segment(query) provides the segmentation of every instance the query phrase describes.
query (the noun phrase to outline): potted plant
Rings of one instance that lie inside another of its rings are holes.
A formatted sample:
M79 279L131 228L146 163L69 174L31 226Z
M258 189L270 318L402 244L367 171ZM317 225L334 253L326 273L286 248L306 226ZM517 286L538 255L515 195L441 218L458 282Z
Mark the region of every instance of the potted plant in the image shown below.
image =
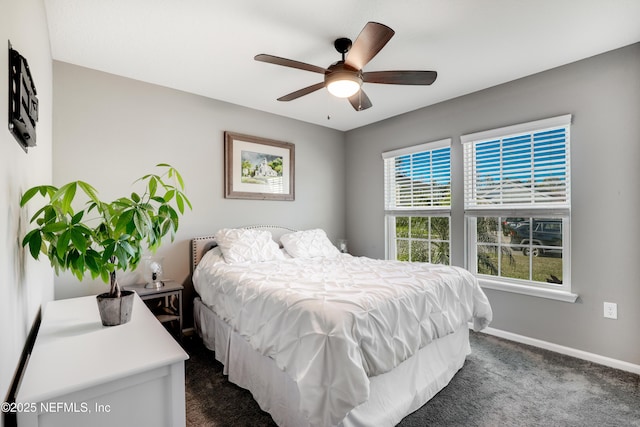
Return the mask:
M23 247L28 246L31 255L37 260L41 253L47 256L57 274L62 270L68 270L81 281L88 271L93 279L100 277L104 282L110 284L110 291L97 296L102 322L106 327L128 322L134 297L132 291L121 291L117 278L117 270L135 269L146 249L155 252L165 235L170 234L172 242L179 225L179 214L183 214L187 205L191 210L191 204L184 192L184 182L179 172L170 165L162 163L156 166L164 170L163 175L147 174L134 182L143 182L144 188L141 193L132 192L129 197L122 197L110 202L101 201L95 188L83 181L73 181L58 188L50 185L37 186L27 190L19 201L22 208L38 193L48 201L32 216L30 222L37 226L26 234L22 242ZM88 200L82 209L76 211L74 204L77 194L84 194Z

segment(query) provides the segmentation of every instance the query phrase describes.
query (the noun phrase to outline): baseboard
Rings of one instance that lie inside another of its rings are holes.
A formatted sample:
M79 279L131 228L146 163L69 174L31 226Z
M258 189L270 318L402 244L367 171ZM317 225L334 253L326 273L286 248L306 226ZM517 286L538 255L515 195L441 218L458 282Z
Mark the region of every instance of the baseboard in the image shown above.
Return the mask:
M596 354L572 348L525 336L493 328L488 327L480 332L484 333L520 343L544 349L566 355L606 366L640 375L640 365L638 365Z

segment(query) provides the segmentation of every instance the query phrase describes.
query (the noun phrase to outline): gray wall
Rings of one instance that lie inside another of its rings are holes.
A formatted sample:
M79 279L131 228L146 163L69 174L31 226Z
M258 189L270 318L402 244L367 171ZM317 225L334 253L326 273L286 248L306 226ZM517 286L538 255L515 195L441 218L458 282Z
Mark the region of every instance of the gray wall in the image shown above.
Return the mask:
M503 330L640 365L640 339L637 332L640 319L640 189L640 44L630 46L575 63L465 96L346 133L347 228L350 250L355 254L384 258L383 183L383 164L380 154L387 150L449 137L453 137L452 156L453 191L452 198L452 264L464 266L464 221L462 175L462 150L459 135L570 113L574 115L571 133L572 191L572 241L571 268L572 290L581 297L573 304L500 291L486 290L494 310L493 327ZM618 303L618 320L603 319L603 301Z
M102 197L109 200L129 194L132 182L144 174L154 171L154 165L163 162L170 163L180 171L186 183L186 191L194 208L184 216L174 244L167 239L156 255L164 257L165 275L181 282L189 283L189 240L194 237L211 234L220 228L256 224L278 224L301 229L323 227L334 242L345 236L344 133L262 112L61 62L54 61L54 126L53 181L56 186L80 178L95 186ZM295 201L265 201L224 199L223 134L224 130L295 143ZM102 282L86 280L80 283L67 273L56 278L56 299L103 292L107 289ZM136 274L121 275L121 284L128 284L142 279Z
M4 397L7 392L27 336L40 306L53 298L53 274L48 262L36 262L21 248L20 241L28 226L28 220L34 212L30 205L25 209L19 209L19 200L24 191L31 186L51 183L52 129L52 73L51 58L44 6L42 0L24 0L18 1L0 0L0 38L2 49L0 55L0 164L0 366L0 394ZM7 40L11 41L14 48L27 58L36 88L39 101L39 120L37 124L37 147L29 149L28 154L23 151L7 128L8 106L8 61ZM3 421L0 415L0 426Z

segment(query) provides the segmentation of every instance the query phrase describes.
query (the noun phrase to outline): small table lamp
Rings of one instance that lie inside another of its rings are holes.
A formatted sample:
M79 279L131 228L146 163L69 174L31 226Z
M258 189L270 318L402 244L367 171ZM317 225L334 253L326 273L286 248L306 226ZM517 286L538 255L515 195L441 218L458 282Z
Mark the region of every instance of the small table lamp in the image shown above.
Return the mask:
M144 277L146 281L145 288L159 288L165 285L162 281L163 274L162 258L146 257L144 259Z

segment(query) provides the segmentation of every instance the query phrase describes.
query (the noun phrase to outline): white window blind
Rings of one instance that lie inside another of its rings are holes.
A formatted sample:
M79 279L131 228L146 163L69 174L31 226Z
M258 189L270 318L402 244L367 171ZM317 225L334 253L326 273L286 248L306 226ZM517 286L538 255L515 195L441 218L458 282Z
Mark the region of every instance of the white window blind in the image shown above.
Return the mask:
M569 144L569 130L571 114L559 117L468 135L462 137L464 153L464 189L465 211L479 210L529 208L552 209L568 209L570 205Z
M451 172L450 139L446 139L403 149L386 152L382 154L384 161L385 210L389 211L404 210L449 210L451 195Z

